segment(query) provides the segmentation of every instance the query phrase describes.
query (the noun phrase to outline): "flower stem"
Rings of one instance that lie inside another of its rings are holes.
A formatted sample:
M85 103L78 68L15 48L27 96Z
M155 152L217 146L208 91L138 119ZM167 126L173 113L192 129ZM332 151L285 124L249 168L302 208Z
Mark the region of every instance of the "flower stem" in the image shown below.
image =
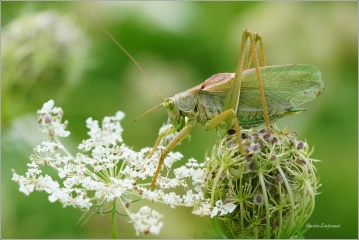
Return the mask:
M294 200L292 189L286 176L281 167L278 164L277 168L283 180L286 187L288 196L289 196L290 212L290 220L287 225L286 227L285 236L291 235L289 234L292 230L293 226L295 226L294 217L295 215Z
M216 187L218 183L219 179L220 178L222 173L224 169L224 167L222 163L221 165L214 180L212 188L211 197L211 206L214 206L215 205L214 200L216 192Z
M111 218L112 234L112 239L117 239L117 233L116 216L116 197L112 203L112 209Z
M265 206L266 215L266 223L265 238L270 238L270 219L269 204L268 200L267 191L265 185L263 174L263 172L261 171L259 171L258 174L262 190L263 197Z
M73 160L75 159L73 155L64 147L63 146L62 151ZM57 144L64 146L60 140L57 136L54 136L54 139Z

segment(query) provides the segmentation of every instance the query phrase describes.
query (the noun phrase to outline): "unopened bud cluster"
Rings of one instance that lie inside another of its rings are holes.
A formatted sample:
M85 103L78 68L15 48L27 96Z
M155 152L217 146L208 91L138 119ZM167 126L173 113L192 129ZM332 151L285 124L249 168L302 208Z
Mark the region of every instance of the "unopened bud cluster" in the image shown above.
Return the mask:
M318 179L315 174L316 169L313 164L316 160L310 158L312 152L306 142L299 141L285 129L281 131L275 125L269 130L265 129L259 130L251 129L242 131L241 136L245 151L243 154L239 153L235 134L224 136L213 149L210 157L206 163L206 195L211 198L212 205L219 199L235 205L235 210L224 216L216 216L212 219L226 238L292 238L298 236L304 225L313 212L318 185Z

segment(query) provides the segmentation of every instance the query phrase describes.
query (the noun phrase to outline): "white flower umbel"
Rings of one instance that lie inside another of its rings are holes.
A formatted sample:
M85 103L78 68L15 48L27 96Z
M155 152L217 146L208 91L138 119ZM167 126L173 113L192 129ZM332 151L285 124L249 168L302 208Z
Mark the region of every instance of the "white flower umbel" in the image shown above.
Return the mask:
M165 143L173 138L173 134L167 135L151 158L147 157L152 148L146 148L136 151L123 143L122 135L123 129L120 122L126 115L122 112L117 112L115 116L104 118L101 124L96 120L89 118L86 122L89 138L78 145L79 153L71 154L61 142L60 138L69 136L70 132L65 130L68 121L61 121L64 114L62 109L54 106L54 101L50 100L43 105L42 109L37 112L40 131L47 136L47 140L36 146L31 154L27 172L23 175L19 175L13 170L13 180L19 184L19 190L27 196L34 191L44 191L49 194L49 202L60 202L64 207L71 206L92 214L99 213L111 213L112 223L112 236L117 237L115 219L116 214L128 216L134 225L137 234L158 234L163 224L160 220L160 214L146 206L142 206L138 212L134 213L131 209L131 205L141 199L147 199L153 202L165 203L173 207L180 206L193 207L193 213L202 216L220 216L230 213L234 210L233 204L219 200L215 204L210 205L210 199L206 199L203 189L205 186L204 163L199 163L192 158L182 166L173 170L174 178L168 177L172 164L182 159L183 155L178 152L170 152L165 159L165 168L168 172L157 179L157 189L150 191L150 184L158 163L158 160ZM160 129L166 129L170 126L166 125ZM49 167L56 171L47 171Z

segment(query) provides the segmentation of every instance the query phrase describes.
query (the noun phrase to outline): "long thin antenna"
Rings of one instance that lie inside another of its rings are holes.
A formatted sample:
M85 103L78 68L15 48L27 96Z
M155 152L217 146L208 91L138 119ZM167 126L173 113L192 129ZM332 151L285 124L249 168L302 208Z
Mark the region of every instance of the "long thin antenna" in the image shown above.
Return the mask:
M161 107L163 105L161 104L158 105L148 110L136 118L134 121L136 121L141 118L148 113L156 109Z
M132 60L139 69L147 81L155 91L160 98L162 101L163 99L163 98L150 79L146 73L140 65L127 51L113 36L103 25L93 13L92 16L97 24L116 45Z

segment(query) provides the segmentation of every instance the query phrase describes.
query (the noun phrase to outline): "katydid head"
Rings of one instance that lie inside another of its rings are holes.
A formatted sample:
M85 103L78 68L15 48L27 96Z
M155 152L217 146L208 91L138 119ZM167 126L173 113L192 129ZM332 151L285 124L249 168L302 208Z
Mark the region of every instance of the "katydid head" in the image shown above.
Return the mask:
M186 117L191 118L195 118L196 113L195 109L197 102L198 89L202 86L200 85L193 88L183 92L177 94L172 97L164 99L162 105L167 109L168 115L173 126L179 131L186 125Z
M196 108L198 96L199 92L202 87L202 84L194 87L186 91L184 91L174 95L173 97L168 98L163 100L163 106L167 108L168 115L170 119L173 126L179 131L186 125L186 118L191 119L196 121L197 117L197 112Z
M148 113L152 111L161 107L165 107L167 110L168 116L170 120L172 125L178 130L181 130L183 127L185 123L185 119L179 108L177 103L175 99L175 97L168 97L170 98L165 98L162 103L148 110L135 119L135 121L139 119Z
M177 103L175 99L175 97L170 97L164 99L162 104L161 105L167 109L167 113L171 123L175 129L176 128L179 132L183 127L185 122L184 121L184 117L181 117L182 115Z

